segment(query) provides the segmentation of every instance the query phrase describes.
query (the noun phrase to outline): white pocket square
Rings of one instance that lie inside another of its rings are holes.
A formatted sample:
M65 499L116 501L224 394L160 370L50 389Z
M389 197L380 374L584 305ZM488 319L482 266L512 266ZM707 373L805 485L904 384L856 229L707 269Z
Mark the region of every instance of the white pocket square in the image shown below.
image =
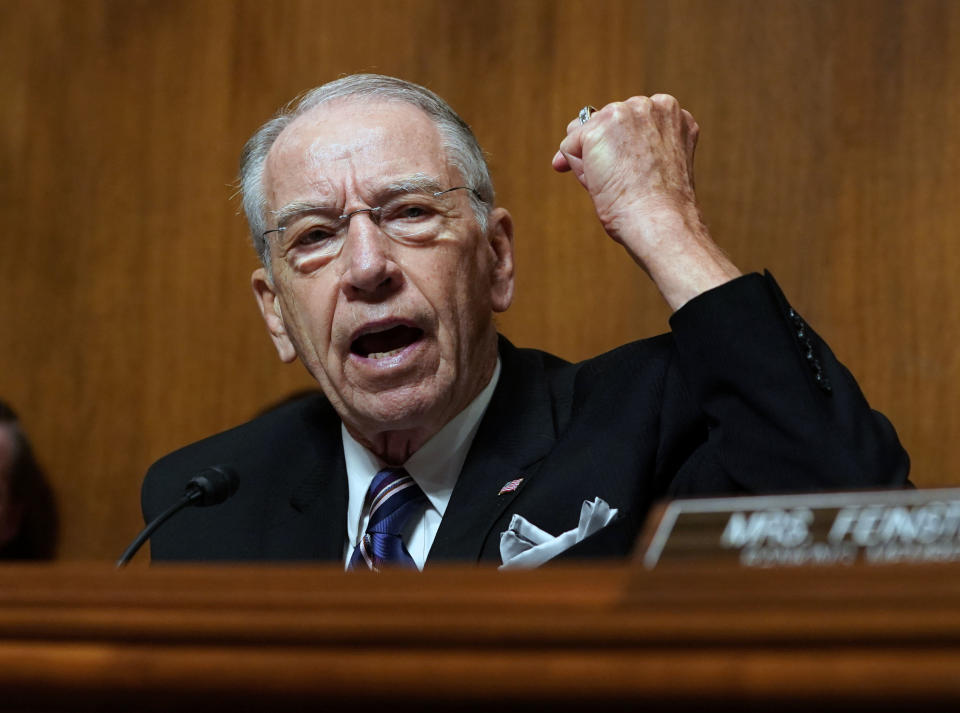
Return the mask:
M609 524L617 514L618 510L610 506L597 496L592 502L584 501L581 510L578 526L556 537L537 527L518 514L513 514L508 530L501 533L500 548L502 564L498 569L514 569L538 567Z

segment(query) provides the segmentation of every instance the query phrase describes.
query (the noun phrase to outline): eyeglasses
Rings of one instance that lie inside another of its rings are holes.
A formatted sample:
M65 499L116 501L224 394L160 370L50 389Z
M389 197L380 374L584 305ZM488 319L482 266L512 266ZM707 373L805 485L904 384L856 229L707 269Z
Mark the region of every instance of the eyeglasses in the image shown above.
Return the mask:
M453 213L452 192L465 189L480 198L476 190L467 186L459 186L435 192L423 191L406 191L398 193L378 206L360 209L339 215L325 215L322 208L304 207L302 211L297 211L288 219L280 220L289 223L263 232L264 237L272 233L284 235L285 252L296 250L327 261L331 260L341 253L351 218L359 213L368 213L370 218L384 234L395 241L404 244L422 244L436 236L441 230L445 222Z

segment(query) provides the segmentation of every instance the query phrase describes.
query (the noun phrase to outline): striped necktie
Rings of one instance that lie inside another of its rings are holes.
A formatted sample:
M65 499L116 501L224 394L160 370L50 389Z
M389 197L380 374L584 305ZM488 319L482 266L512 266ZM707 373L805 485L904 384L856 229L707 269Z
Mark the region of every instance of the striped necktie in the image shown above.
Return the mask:
M426 495L403 468L388 468L378 472L373 479L367 493L366 502L369 514L366 532L351 556L348 569L368 569L379 571L384 566L417 567L402 541L401 534L410 517L420 511L427 502Z

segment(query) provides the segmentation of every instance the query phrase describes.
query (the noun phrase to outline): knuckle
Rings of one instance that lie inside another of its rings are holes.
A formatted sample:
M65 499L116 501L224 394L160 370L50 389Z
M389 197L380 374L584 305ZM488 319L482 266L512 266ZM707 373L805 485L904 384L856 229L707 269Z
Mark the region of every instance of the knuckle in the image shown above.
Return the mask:
M650 98L645 96L634 96L624 101L616 102L609 105L613 110L611 116L621 121L628 120L632 117L639 117L650 116L652 105Z
M651 96L651 101L656 104L669 107L679 106L679 103L677 99L671 95L663 93L658 93Z
M639 95L630 98L623 102L616 102L619 104L642 110L650 107L652 103L650 96Z

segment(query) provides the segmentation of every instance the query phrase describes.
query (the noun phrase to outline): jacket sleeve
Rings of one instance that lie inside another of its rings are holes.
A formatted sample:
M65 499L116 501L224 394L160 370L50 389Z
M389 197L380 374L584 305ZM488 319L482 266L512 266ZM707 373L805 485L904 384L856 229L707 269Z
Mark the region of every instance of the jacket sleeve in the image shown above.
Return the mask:
M902 486L907 483L909 459L888 419L872 410L849 372L789 304L770 273L746 275L697 297L672 315L671 322L677 353L666 379L661 463L677 463L668 489L671 496L739 492L790 492ZM692 454L671 453L678 445L670 435L671 429L686 418L678 413L686 408L695 408L706 422L707 434ZM667 402L692 404L686 407L669 406Z

